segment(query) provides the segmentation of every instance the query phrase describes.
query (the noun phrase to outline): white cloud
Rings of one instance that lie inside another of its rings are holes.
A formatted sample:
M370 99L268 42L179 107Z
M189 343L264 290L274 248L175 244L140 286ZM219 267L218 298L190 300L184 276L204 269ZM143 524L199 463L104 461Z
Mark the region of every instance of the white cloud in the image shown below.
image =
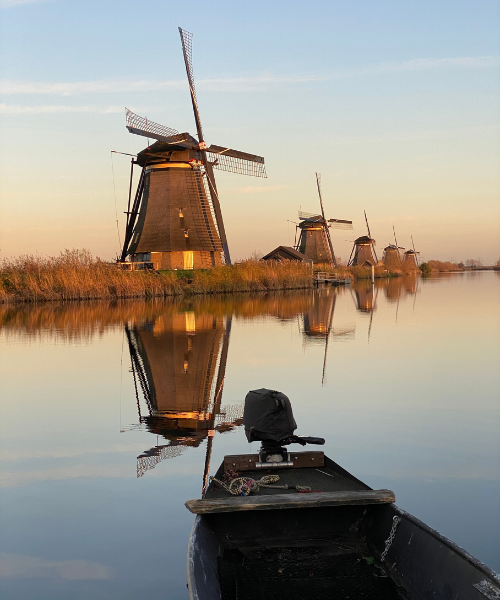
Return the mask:
M125 80L104 80L54 83L7 80L0 80L0 94L10 95L15 94L24 94L37 95L44 94L68 96L79 94L141 92L159 91L169 89L183 90L187 88L187 83L184 79L159 81L151 80ZM269 75L264 76L208 79L201 79L196 81L197 89L207 91L251 91L263 89L269 84L292 83L299 83L329 79L329 77L294 76L290 77L277 77Z
M113 569L109 567L93 561L80 559L56 561L47 560L43 558L16 554L0 553L0 577L21 579L30 578L53 578L69 580L96 580L111 579L114 575Z
M461 138L487 134L496 135L498 128L495 124L490 126L472 127L441 130L412 130L389 133L374 134L367 136L340 136L332 138L332 142L337 143L354 144L377 143L405 141L403 142L413 141L435 139L443 139L457 137Z
M72 467L55 468L35 471L5 472L0 472L0 488L8 488L26 485L44 481L56 481L85 478L113 478L130 477L135 466L132 462L130 469L121 468L115 468L111 466L99 465L76 465Z
M419 59L415 59L399 63L382 63L378 65L374 65L376 71L381 72L391 72L414 71L454 67L461 68L492 68L500 66L500 57L492 56L481 56L479 57L471 57L441 58L437 59L433 58Z
M100 113L104 114L111 113L124 113L124 107L120 106L95 106L90 105L80 106L56 105L22 106L24 105L8 105L3 102L0 106L0 114L20 114L27 115L32 114L55 113Z
M31 3L35 2L39 2L41 0L0 0L0 8L6 8L17 5Z
M431 58L422 58L396 63L382 63L315 76L294 75L288 76L276 76L269 74L255 76L203 79L196 80L196 88L204 91L229 92L262 91L273 85L296 84L325 81L378 73L405 72L452 68L493 68L500 65L500 57L492 56L480 56L478 57ZM163 80L104 79L103 80L68 82L38 82L7 80L0 80L0 94L10 95L17 94L70 96L80 94L124 93L160 91L170 89L185 90L187 86L185 79Z

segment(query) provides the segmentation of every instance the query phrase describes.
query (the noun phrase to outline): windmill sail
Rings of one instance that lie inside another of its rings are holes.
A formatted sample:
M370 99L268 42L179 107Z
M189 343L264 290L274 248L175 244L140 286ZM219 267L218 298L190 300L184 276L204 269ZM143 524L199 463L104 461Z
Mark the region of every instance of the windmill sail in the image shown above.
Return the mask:
M352 221L347 220L335 219L328 219L328 222L332 224L331 227L335 229L337 229L352 230L353 228Z
M126 115L126 126L130 133L132 133L143 136L170 143L178 143L186 141L190 136L186 133L180 133L176 130L159 124L149 120L136 114L129 109L125 107Z
M264 162L264 158L259 156L246 153L218 146L212 144L207 150L208 157L212 164L213 168L225 171L244 175L248 175L258 177L267 178Z
M196 95L194 80L192 61L192 33L186 31L179 27L179 31L181 39L185 65L190 91L199 140L200 143L204 141L203 136Z

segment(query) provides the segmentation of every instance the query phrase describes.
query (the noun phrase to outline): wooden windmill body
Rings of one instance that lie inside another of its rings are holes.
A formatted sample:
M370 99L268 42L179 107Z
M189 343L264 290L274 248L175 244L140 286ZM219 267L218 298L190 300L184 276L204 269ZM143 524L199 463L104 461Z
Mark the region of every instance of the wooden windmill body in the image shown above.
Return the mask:
M368 232L368 236L360 236L355 240L349 261L347 266L375 266L378 262L377 256L375 250L375 241L371 236L370 229L365 211L365 219Z
M321 190L321 175L316 172L316 178L320 203L321 214L306 213L299 210L299 217L300 223L296 226L300 231L299 241L294 248L304 255L315 264L321 264L337 266L337 260L334 252L329 229L332 225L337 228L343 228L348 229L352 228L352 221L336 219L326 219L324 211Z
M419 268L418 265L417 253L411 249L404 253L404 259L403 263L405 270L415 270L415 271Z
M412 244L412 248L404 253L404 257L403 264L406 271L416 271L419 269L418 258L418 254L421 254L415 250L415 244L414 246L413 236L411 236Z
M384 248L383 262L385 266L389 267L391 269L401 269L403 261L400 251L404 251L406 249L398 246L394 225L393 230L394 234L395 244L391 244Z
M397 246L393 245L390 245L384 248L383 262L385 266L392 268L400 268L402 262L399 250Z
M142 151L133 162L142 168L134 202L129 194L125 240L121 256L122 264L128 257L133 266L161 269L178 269L209 268L223 263L231 264L230 255L213 170L218 169L239 174L266 177L264 162L262 157L214 145L208 147L204 140L196 97L191 59L192 55L192 35L179 27L198 139L186 132L182 133L139 116L126 108L126 124L128 131L157 141ZM130 189L132 189L132 167Z

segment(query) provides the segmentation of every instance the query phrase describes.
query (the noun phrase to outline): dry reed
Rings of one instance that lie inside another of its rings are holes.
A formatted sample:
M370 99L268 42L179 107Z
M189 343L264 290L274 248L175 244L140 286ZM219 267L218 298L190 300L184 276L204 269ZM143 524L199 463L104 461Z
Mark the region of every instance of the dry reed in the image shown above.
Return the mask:
M306 264L291 262L278 263L248 260L236 265L220 267L205 271L193 271L186 276L186 272L125 271L94 257L86 250L66 250L58 256L46 258L26 255L10 260L4 259L0 265L0 302L34 302L38 301L162 297L182 295L296 289L312 287L311 269Z
M441 272L462 271L464 267L460 267L458 264L448 261L429 260L427 263L429 265L431 272Z

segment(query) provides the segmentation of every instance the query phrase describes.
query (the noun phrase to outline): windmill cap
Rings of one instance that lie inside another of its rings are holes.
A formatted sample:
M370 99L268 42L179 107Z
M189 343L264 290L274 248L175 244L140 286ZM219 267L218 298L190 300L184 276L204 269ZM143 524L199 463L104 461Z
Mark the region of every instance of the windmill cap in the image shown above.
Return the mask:
M375 241L374 240L368 236L362 236L358 238L355 241L356 244L370 244Z

